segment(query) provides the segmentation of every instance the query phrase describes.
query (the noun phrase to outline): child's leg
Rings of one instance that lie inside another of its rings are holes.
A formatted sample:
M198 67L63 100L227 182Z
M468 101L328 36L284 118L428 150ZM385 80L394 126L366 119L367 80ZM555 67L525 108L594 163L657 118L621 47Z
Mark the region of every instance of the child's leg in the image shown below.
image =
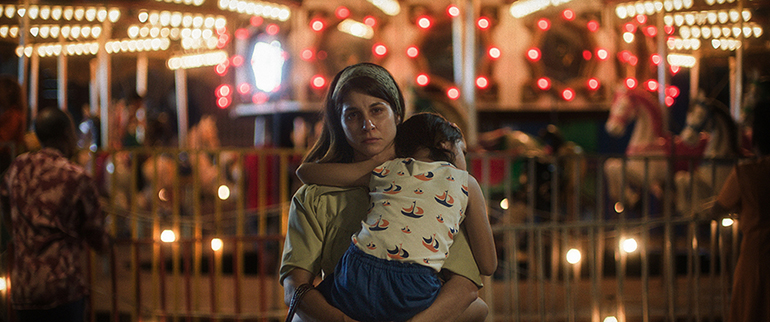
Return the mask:
M477 298L459 317L454 321L459 322L481 322L485 320L488 313L488 306L481 298Z

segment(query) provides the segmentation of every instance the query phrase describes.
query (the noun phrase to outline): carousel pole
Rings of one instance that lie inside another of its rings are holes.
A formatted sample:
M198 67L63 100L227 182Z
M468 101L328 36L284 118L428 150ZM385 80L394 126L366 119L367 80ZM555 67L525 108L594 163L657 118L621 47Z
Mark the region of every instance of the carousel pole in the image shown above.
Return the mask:
M25 98L28 92L27 75L28 60L23 50L19 58L17 79L21 89L21 96ZM25 15L19 19L19 47L23 49L26 43L27 35L27 28L29 24L29 20L28 15ZM31 110L30 116L33 120L36 116L36 108L35 110ZM23 4L25 8L29 8L29 0L24 0ZM27 122L28 128L31 129L33 122Z
M179 68L175 70L175 78L177 110L178 134L178 143L180 148L184 148L186 144L186 139L188 127L188 110L187 93L186 70L183 68Z
M60 54L57 58L57 71L58 75L57 80L58 85L57 98L59 108L64 111L68 110L67 100L68 100L67 92L68 72L68 57L66 53L66 50L62 50ZM36 52L33 52L33 56L35 56Z
M476 72L475 67L476 34L475 24L475 20L480 8L480 2L477 0L461 0L460 5L461 11L464 14L463 19L454 19L453 24L454 72L455 80L462 89L462 97L463 105L466 109L467 121L467 127L466 140L468 146L475 146L477 142L477 133L478 129L474 77Z
M731 75L734 75L730 78L732 85L730 95L730 113L736 122L740 121L743 88L743 44L736 47L735 53L734 64L730 65L732 71ZM737 8L738 12L743 12L743 0L737 0ZM743 33L739 33L737 39L740 45L743 43ZM741 27L743 27L743 20L741 20Z
M111 145L109 132L110 118L111 92L111 60L110 56L106 51L106 40L111 38L112 24L107 18L103 23L103 31L100 36L99 41L99 49L97 53L97 83L99 87L100 110L100 127L102 148L114 148Z

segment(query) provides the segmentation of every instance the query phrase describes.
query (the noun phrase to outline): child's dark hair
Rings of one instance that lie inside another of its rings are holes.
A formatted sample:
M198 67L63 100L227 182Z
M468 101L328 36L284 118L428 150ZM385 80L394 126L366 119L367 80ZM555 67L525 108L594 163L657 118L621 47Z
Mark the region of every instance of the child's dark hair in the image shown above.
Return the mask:
M426 148L429 149L429 157L435 161L446 161L454 164L454 153L449 149L441 145L446 142L453 144L457 141L463 139L463 135L458 127L448 121L440 115L433 113L419 113L410 117L398 126L397 133L395 139L395 146L396 156L402 158L411 156L420 149Z

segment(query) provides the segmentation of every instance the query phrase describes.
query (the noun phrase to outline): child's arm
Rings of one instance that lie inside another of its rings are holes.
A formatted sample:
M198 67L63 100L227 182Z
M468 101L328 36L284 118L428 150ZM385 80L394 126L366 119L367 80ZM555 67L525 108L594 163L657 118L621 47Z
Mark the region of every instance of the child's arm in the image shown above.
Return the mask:
M352 163L302 163L296 171L297 176L306 184L316 184L345 187L360 186L368 186L371 171L382 162L371 158L370 160Z
M485 200L480 186L474 176L468 175L468 188L469 196L466 211L466 217L463 223L465 226L470 247L479 270L482 275L492 275L495 271L497 267L497 256L492 232L487 214Z

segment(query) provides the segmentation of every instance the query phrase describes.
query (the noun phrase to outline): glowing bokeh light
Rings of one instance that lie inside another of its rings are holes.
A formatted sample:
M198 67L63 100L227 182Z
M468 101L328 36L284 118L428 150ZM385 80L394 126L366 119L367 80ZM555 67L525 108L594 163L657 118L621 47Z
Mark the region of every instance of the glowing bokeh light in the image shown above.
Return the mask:
M222 249L223 247L223 241L219 238L213 238L211 241L211 249L214 251L218 251Z
M479 76L478 78L477 76L475 83L478 88L483 89L487 88L489 84L489 82L487 78L483 76Z
M416 83L421 86L425 86L428 85L429 81L429 78L427 74L422 73L422 74L417 75L416 79Z
M571 264L576 264L581 261L582 256L579 250L572 248L567 252L566 257L567 262Z
M545 77L542 77L538 79L536 83L538 88L542 90L546 90L550 89L551 85L550 79L549 79Z
M455 87L450 87L446 92L447 97L453 100L454 100L458 99L460 95L460 90Z
M176 236L174 232L172 230L166 229L167 230L163 230L160 236L161 241L163 242L170 243L176 241Z

